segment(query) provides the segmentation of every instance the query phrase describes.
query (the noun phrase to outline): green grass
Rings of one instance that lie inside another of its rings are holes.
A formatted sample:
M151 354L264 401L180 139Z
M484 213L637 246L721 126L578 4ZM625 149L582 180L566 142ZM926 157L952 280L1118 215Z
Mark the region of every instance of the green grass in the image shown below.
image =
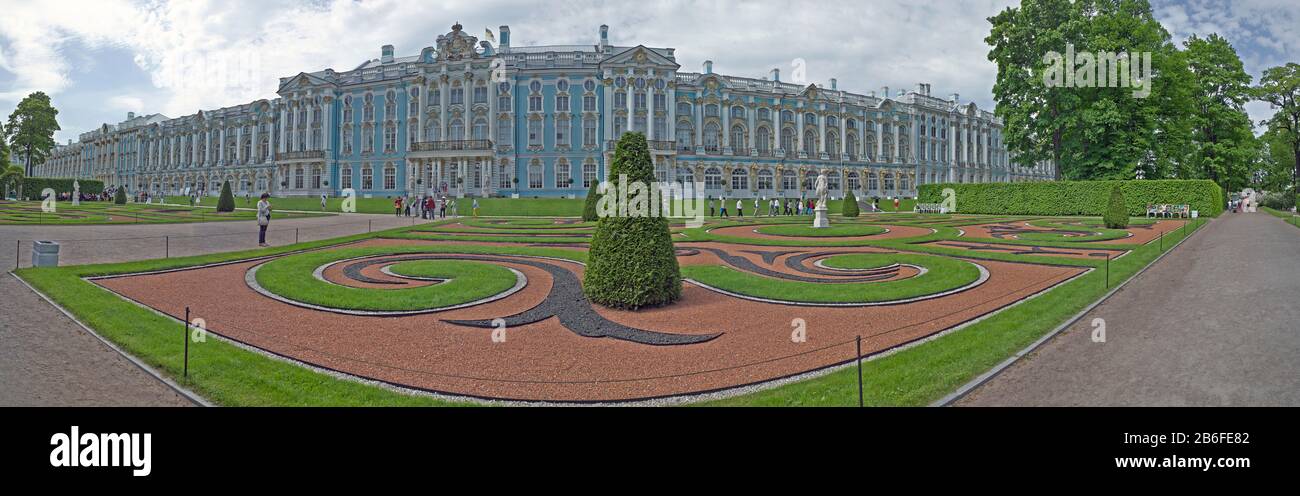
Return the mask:
M947 291L972 283L979 278L980 270L969 262L930 255L874 253L833 257L840 268L867 269L891 263L913 264L927 268L927 273L911 278L880 282L846 283L816 283L778 279L740 271L726 266L710 265L681 266L682 276L729 292L754 297L782 301L825 303L869 303L905 299Z
M1281 211L1268 207L1261 206L1260 208L1271 215L1282 219L1293 226L1300 228L1300 215L1297 215L1290 212Z
M345 248L292 255L265 263L257 270L256 281L269 291L283 297L300 302L332 308L377 311L414 311L462 304L491 296L507 290L517 282L514 274L504 267L480 262L435 260L421 261L416 276L450 279L441 283L410 288L390 289L361 288L341 286L316 279L312 274L317 267L338 260L391 253L391 249L383 247L366 248Z
M786 236L817 237L845 237L874 235L883 233L887 230L882 227L865 224L838 224L823 228L813 228L808 225L787 225L765 226L757 228L758 233L771 235Z
M234 406L456 406L471 404L400 393L388 389L351 380L337 378L235 346L218 339L209 339L203 343L191 343L188 379L182 377L183 324L132 303L84 279L88 277L170 269L239 260L357 241L406 229L399 229L279 247L207 255L117 263L44 268L26 268L15 271L19 276L66 309L101 335L160 372L216 404ZM586 262L586 254L578 251L548 248L450 246L392 247L389 253L469 253L535 255Z
M1057 287L1046 293L984 319L958 331L878 359L862 362L862 376L865 404L871 406L923 406L941 398L1042 336L1100 298L1108 291L1105 271L1093 271ZM697 404L701 406L857 406L858 380L855 368L850 367L816 378L740 396ZM1129 278L1153 261L1162 251L1157 244L1141 246L1125 257L1112 261L1109 273L1111 287ZM1204 221L1193 224L1187 231L1177 231L1166 235L1165 251L1203 225Z

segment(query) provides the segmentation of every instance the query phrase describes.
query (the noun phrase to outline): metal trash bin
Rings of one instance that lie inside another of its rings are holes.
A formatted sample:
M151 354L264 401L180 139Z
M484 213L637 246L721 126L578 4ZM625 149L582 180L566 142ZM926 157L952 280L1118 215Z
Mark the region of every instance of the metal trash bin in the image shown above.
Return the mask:
M37 240L33 242L33 246L31 256L32 265L35 267L57 267L58 265L60 247L59 243L52 241Z

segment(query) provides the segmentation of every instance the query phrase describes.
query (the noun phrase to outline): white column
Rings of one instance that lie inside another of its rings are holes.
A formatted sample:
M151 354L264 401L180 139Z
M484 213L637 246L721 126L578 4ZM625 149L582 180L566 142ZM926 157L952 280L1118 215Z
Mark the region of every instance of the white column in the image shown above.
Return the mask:
M796 127L795 131L796 137L796 152L802 152L804 149L804 135L803 131L804 121L804 112L800 109L796 109ZM803 181L802 176L798 180Z
M286 127L288 116L288 102L282 102L278 124L279 129L278 138L278 143L276 147L278 152L283 153L287 151L287 125Z
M676 140L675 130L676 126L675 121L676 114L675 113L676 104L675 95L675 86L670 82L667 86L665 100L666 105L667 119L665 132L667 136L661 139L672 141Z
M312 96L307 99L306 112L305 133L304 133L306 144L305 150L316 150L317 145L314 141L314 135L312 125L314 122L314 115L316 107L314 101L315 97ZM299 123L295 123L298 125L303 125Z
M427 138L423 135L425 126L425 112L427 99L426 95L428 91L428 87L423 76L417 80L419 87L419 91L417 101L417 129L413 131L416 137L415 142L423 141Z
M334 130L332 126L332 98L325 95L322 99L321 111L322 109L322 128L320 149L327 151L332 150L331 138ZM329 154L327 152L325 156L328 161Z
M498 116L498 104L499 96L497 93L496 83L489 77L487 82L488 102L489 107L488 120L488 134L487 139L494 142L494 146L499 144L495 142L498 136L497 126ZM574 90L569 93L574 93Z
M449 102L450 84L450 79L445 79L440 86L440 116L439 120L440 134L442 140L448 140L447 132L448 128L447 115L447 109Z
M754 150L758 148L757 143L757 133L756 122L757 106L750 107L747 105L746 110L748 129L747 127L747 146L750 150ZM755 182L758 178L754 178Z
M627 115L626 116L626 121L625 132L633 131L634 98L635 94L632 81L629 76L627 83L625 103Z
M260 144L258 140L257 133L259 125L258 118L255 118L250 129L250 157L246 157L248 163L255 164L259 163L257 159L260 152Z
M875 153L875 161L879 163L882 161L884 135L883 134L883 119L875 123L876 148Z
M656 140L654 123L656 118L654 103L654 85L652 82L648 82L646 91L647 99L647 140Z
M719 106L719 115L721 123L721 145L722 150L730 150L732 145L730 142L730 129L731 125L730 120L730 104L727 100L729 94L723 93L721 99ZM729 182L729 178L725 179Z
M826 130L825 126L826 116L823 114L817 114L818 126L818 144L817 148L818 154L825 153L829 153L826 144Z
M841 130L839 138L840 148L839 152L842 160L844 158L847 152L847 133L848 131L847 124L843 116L841 115L838 122ZM841 173L842 187L847 187L847 173Z
M703 101L697 96L692 106L695 115L694 119L695 119L694 127L696 136L695 144L696 148L703 147L703 132L702 130L704 122L703 115Z

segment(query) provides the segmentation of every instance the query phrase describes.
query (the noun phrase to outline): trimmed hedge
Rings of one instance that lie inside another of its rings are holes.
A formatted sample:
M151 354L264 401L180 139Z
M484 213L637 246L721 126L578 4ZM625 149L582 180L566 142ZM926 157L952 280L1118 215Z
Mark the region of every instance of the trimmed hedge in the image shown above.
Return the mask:
M1209 180L1131 180L1127 181L1076 181L962 184L923 184L918 189L918 201L924 203L942 203L942 189L951 188L956 191L956 211L962 213L1008 215L1103 215L1107 208L1112 189L1118 185L1125 200L1127 212L1130 216L1144 216L1147 204L1188 204L1202 216L1214 217L1222 213L1224 206L1223 192L1217 184Z
M613 308L633 309L670 303L681 297L681 277L667 218L660 216L628 216L601 216L590 242L583 284L584 293L593 302ZM656 181L647 141L643 133L627 132L617 142L609 177L617 178L626 173L628 184L642 182L647 188Z
M858 217L860 213L855 194L850 190L848 190L842 204L842 216L847 218Z
M582 216L582 220L586 222L594 222L599 220L597 205L599 200L598 185L598 181L592 181L591 185L584 201L584 208Z
M223 182L216 210L218 212L233 212L235 209L235 203L229 180Z
M1130 217L1126 211L1126 207L1124 198L1122 188L1117 185L1112 187L1111 194L1107 210L1103 218L1103 222L1106 227L1112 229L1123 229L1128 227Z
M40 200L40 193L46 188L53 188L57 194L70 193L74 190L73 181L79 182L81 194L96 195L104 192L104 183L98 180L88 179L54 178L24 177L22 181L22 194L26 200Z

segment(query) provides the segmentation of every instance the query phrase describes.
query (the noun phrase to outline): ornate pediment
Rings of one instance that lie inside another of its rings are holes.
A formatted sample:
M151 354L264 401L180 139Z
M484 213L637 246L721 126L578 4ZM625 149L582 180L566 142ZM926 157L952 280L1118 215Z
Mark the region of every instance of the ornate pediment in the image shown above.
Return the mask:
M452 26L452 31L436 39L437 61L458 61L478 58L479 54L474 50L478 43L477 38L463 32L461 24L457 23Z
M601 61L600 65L603 67L626 66L632 65L641 66L650 65L654 66L669 67L676 69L680 67L677 63L653 50L642 45L638 45L608 57Z

